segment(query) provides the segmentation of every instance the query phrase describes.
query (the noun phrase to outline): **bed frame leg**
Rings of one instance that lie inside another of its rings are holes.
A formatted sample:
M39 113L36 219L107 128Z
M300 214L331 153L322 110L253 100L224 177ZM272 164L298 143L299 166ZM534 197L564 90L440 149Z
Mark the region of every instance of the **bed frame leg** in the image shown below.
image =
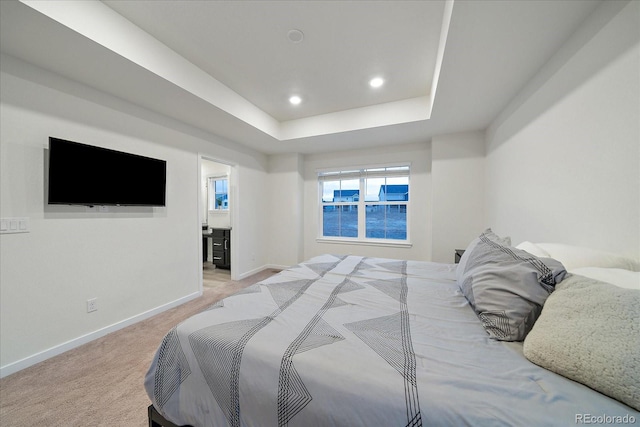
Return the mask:
M174 424L167 420L157 411L153 405L148 406L148 415L149 427L181 427ZM191 427L189 426L182 426L185 427Z
M162 427L161 424L160 424L155 421L155 416L153 415L157 414L152 404L148 408L148 417L149 427Z

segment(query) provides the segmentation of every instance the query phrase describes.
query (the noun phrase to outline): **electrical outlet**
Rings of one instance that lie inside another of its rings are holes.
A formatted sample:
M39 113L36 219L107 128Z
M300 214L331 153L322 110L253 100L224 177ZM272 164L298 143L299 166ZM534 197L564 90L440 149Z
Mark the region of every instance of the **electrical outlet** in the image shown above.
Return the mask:
M97 311L97 298L95 298L87 300L87 313Z

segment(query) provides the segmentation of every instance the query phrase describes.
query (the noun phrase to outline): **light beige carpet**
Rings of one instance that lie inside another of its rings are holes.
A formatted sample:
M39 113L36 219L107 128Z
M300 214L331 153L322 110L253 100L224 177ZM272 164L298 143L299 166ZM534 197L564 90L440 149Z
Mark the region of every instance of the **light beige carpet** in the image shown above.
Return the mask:
M143 427L148 425L147 408L150 403L143 386L144 377L154 354L164 335L175 325L188 317L201 311L214 302L278 272L274 270L267 270L240 281L219 282L205 287L203 296L194 300L35 365L0 380L0 427L61 426L122 426Z

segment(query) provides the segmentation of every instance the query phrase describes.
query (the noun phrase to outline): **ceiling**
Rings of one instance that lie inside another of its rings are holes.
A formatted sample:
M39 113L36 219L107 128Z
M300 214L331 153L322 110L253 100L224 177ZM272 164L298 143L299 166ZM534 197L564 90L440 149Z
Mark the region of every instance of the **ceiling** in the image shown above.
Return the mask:
M478 0L376 1L178 1L113 0L95 1L0 1L0 51L199 129L265 153L299 152L310 153L426 141L436 134L485 129L598 5L599 1ZM374 76L383 76L386 84L376 89L368 85ZM304 38L298 42L289 39L290 30L300 30ZM287 101L294 93L303 100L297 107Z
M428 95L431 84L444 9L444 1L407 1L395 2L381 1L347 2L287 1L185 1L163 1L159 2L110 0L104 3L277 120L284 121ZM370 90L367 82L377 74L386 77L387 85L383 90ZM287 33L292 30L302 31L304 38L299 42L290 41ZM305 102L293 107L287 100L293 94L299 94Z

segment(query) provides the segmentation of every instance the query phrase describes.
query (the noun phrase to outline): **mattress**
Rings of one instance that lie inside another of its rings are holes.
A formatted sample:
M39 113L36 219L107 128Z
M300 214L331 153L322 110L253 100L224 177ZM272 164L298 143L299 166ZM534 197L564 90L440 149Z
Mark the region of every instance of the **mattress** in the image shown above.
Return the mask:
M522 354L522 344L491 340L459 289L455 277L456 265L354 256L321 255L290 268L217 303L173 328L163 339L146 376L145 388L154 406L165 418L179 425L208 426L428 426L571 425L591 417L632 417L640 421L640 414L624 404L529 362Z

